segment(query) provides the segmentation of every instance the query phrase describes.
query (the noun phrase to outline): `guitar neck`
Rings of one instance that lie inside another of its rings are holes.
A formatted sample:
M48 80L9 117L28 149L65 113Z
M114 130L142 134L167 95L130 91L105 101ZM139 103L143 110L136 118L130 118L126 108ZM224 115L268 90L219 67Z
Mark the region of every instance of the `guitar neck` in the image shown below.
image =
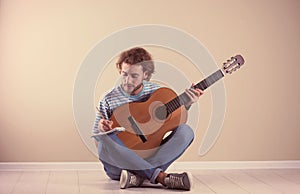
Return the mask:
M194 84L193 88L198 88L202 90L204 90L206 89L215 83L215 82L224 77L222 70L219 70L217 71L206 78L195 85ZM167 113L168 115L177 109L181 106L188 102L190 99L187 95L186 93L182 93L182 94L173 99L167 103L165 104L167 111Z
M219 70L217 71L216 72L212 74L208 77L195 85L194 88L198 88L202 90L204 90L212 85L217 81L223 77L224 77L223 71Z

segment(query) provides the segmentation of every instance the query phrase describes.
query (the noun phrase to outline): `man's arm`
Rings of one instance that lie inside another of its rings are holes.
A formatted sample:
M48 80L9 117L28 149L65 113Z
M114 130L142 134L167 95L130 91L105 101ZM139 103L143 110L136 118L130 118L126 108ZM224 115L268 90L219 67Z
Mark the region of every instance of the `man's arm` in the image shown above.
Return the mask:
M104 119L100 119L98 126L98 129L103 132L109 131L112 130L113 121L108 120ZM98 143L96 139L95 140L95 144L98 149Z
M191 88L185 90L186 95L190 98L190 102L189 100L185 105L186 108L188 109L193 103L197 102L199 98L204 92L204 91L198 88L193 88L194 84L193 83Z
M97 149L98 147L98 143L96 139L94 139L95 145Z

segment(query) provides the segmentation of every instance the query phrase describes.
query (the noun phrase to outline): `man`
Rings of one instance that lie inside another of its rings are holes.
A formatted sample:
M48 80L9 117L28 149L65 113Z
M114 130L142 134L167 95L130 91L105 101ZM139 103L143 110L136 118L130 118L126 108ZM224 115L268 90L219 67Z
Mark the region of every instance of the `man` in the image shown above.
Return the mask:
M185 172L181 174L173 173L166 173L165 171L177 158L181 156L191 143L194 137L193 130L186 124L179 125L172 133L162 144L156 152L151 156L147 158L142 158L126 147L118 137L116 131L111 132L113 123L110 119L115 109L122 105L132 102L139 102L149 98L152 93L159 88L159 85L149 82L154 69L154 64L150 54L143 48L136 47L121 53L116 64L118 70L121 76L121 84L110 91L105 96L99 103L99 109L94 126L93 133L96 134L103 133L106 135L98 135L94 136L96 140L96 145L98 149L99 158L103 165L106 173L112 180L120 180L120 188L124 189L130 187L136 187L141 186L144 180L147 179L154 184L160 183L167 188L174 189L190 190L191 186L191 177ZM189 99L184 105L188 109L192 104L198 100L203 91L199 89L190 88L185 90L185 92Z

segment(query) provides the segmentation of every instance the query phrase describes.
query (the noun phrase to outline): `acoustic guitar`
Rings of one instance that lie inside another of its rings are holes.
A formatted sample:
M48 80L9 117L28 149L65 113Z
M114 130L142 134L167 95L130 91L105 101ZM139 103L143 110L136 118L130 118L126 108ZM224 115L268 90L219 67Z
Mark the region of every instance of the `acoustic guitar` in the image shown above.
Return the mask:
M146 158L152 155L159 147L166 133L172 131L173 129L187 121L187 110L184 105L190 98L184 93L178 96L174 91L165 87L163 87L156 90L147 101L141 102L134 102L123 105L114 110L111 120L113 121L113 128L122 127L126 130L118 133L118 136L125 146L137 153L141 157ZM230 74L241 67L244 63L244 58L240 55L236 55L223 64L222 68L212 74L192 87L204 90L220 79L224 77L225 74Z

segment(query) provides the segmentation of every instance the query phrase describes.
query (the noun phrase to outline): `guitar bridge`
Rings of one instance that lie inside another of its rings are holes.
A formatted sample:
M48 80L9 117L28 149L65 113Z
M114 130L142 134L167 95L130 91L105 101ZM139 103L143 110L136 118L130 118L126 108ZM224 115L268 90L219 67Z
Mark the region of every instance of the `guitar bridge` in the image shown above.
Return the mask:
M142 130L141 130L132 116L129 116L128 119L130 122L133 129L137 136L139 136L139 137L144 144L147 140L146 136L143 134Z

